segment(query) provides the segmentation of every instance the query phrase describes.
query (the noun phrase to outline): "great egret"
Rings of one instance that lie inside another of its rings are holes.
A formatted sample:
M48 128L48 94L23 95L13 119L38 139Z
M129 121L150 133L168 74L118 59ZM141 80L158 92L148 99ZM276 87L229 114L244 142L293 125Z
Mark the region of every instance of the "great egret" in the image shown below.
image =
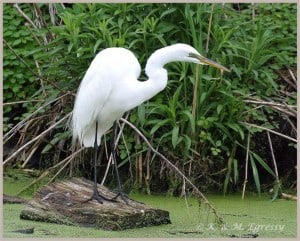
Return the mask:
M72 123L73 135L73 140L78 139L81 145L85 147L94 147L94 185L93 196L88 200L96 199L100 204L105 200L110 200L99 193L97 188L96 169L97 149L100 144L102 135L112 127L115 121L121 118L124 113L139 105L154 96L165 88L167 84L167 70L162 67L170 62L179 61L208 65L218 68L222 71L229 71L227 68L209 59L204 57L194 48L186 44L179 43L156 50L150 57L147 62L145 69L146 74L148 77L148 81L138 81L141 70L140 64L132 52L124 48L117 47L105 49L99 52L90 65L81 83L77 93L73 111ZM114 160L118 183L118 187L119 193L124 201L125 200L121 190L121 186L115 160Z

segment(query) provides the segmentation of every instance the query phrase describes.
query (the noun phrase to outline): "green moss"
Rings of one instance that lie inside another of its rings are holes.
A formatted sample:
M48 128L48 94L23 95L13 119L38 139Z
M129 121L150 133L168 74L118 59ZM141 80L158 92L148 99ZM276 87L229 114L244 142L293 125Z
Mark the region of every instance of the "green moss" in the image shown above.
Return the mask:
M39 176L39 174L34 174L37 176L32 176L29 174L25 173L21 170L15 169L5 169L3 179L4 183L3 188L3 193L7 194L8 195L15 195L20 191L22 190ZM38 182L23 192L22 192L20 196L25 198L29 198L43 185L50 179L46 178L39 182Z
M22 220L19 217L24 205L10 204L4 204L4 237L83 237L167 237L197 237L201 238L206 237L244 237L254 235L258 235L258 237L296 237L296 201L278 200L271 202L268 196L257 197L255 196L247 196L245 200L241 200L240 195L224 196L211 195L207 197L211 202L223 216L226 225L218 226L214 221L213 216L202 203L199 208L198 202L193 198L187 200L187 203L183 198L178 198L159 196L135 195L130 196L134 199L145 203L151 206L166 210L170 212L172 224L143 228L123 230L124 231L106 231L89 228L78 227ZM15 233L14 230L25 229L34 228L34 234L29 234Z

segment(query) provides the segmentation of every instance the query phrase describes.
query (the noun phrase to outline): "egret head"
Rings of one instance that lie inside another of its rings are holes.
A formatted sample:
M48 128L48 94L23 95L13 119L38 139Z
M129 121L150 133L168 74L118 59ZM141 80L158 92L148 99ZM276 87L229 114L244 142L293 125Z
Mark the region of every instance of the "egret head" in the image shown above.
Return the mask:
M174 47L178 49L178 54L179 60L187 62L190 62L198 64L207 65L220 69L221 71L225 71L229 72L231 71L227 68L214 61L203 56L194 48L188 45L184 44L175 44Z

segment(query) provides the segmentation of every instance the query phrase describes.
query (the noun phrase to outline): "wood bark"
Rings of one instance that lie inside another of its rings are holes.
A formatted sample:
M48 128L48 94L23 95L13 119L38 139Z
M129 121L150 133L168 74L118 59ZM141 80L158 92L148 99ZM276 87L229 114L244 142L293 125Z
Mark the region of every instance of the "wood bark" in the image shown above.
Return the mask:
M92 195L93 189L93 182L80 178L72 178L72 179L52 184L45 186L38 191L33 198L25 207L21 212L20 217L23 219L63 224L97 228L107 230L121 230L125 229L150 226L170 223L169 212L162 210L152 208L140 202L129 199L127 205L120 197L116 198L117 202L105 201L101 204L95 200L87 201ZM98 185L99 192L106 197L113 198L116 194L104 186Z

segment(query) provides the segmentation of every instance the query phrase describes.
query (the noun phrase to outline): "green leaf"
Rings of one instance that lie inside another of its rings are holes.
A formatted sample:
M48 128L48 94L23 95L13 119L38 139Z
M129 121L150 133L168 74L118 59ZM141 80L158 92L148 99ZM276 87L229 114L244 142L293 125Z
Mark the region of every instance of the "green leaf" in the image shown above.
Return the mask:
M244 138L244 132L238 124L234 123L226 123L226 125L240 134L242 141Z
M175 148L176 147L178 143L179 133L179 126L177 126L173 128L172 133L172 143L174 150Z
M138 117L139 121L143 124L145 123L145 106L144 104L140 104L142 105L138 106Z
M238 173L239 175L238 168L238 160L234 158L233 160L233 164L234 178L234 182L237 183L238 179Z
M261 190L260 183L259 175L254 159L252 155L250 153L250 161L252 169L253 176L257 190L259 195L261 194Z
M192 133L195 133L195 118L189 110L185 110L181 112L183 113L181 114L183 114L188 117L188 118L190 122L190 126L192 130Z
M20 44L22 40L20 39L16 39L13 43L12 45L14 46Z
M203 92L200 97L200 100L199 104L202 104L206 98L207 94L206 92Z
M217 114L219 115L222 110L224 106L224 105L219 104L217 107Z
M150 132L151 136L152 135L161 127L169 122L169 120L165 119L167 120L161 120L163 121L159 120L155 120L155 122L157 122L155 126L153 126Z
M99 41L98 39L94 46L93 53L96 53L100 44L104 41L102 40L99 39Z
M228 130L222 123L216 122L213 124L217 126L217 128L218 128L222 131L224 132L225 136L223 136L223 140L224 140L228 137L232 142L233 140L233 138L231 134Z
M253 152L250 153L252 154L254 159L267 171L274 177L276 176L274 172L269 166L260 156Z

